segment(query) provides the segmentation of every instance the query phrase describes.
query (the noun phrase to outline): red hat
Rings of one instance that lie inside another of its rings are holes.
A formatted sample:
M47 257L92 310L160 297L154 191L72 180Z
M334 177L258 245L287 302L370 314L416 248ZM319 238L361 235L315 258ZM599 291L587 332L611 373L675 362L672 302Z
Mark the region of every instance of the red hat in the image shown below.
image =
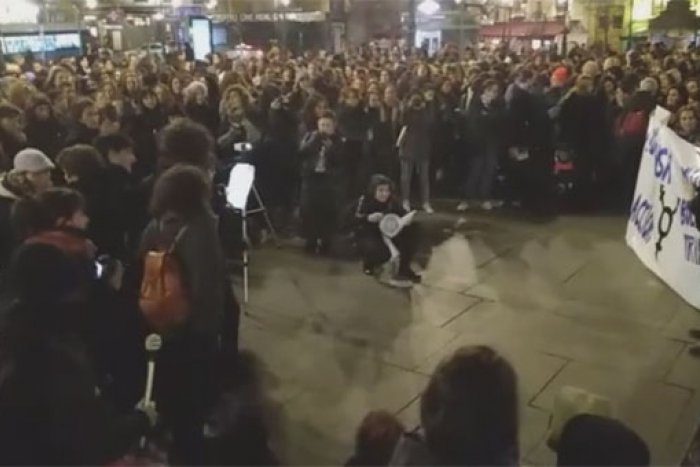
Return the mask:
M569 75L568 69L567 68L563 66L559 66L552 72L551 79L556 81L559 82L564 82L568 79Z

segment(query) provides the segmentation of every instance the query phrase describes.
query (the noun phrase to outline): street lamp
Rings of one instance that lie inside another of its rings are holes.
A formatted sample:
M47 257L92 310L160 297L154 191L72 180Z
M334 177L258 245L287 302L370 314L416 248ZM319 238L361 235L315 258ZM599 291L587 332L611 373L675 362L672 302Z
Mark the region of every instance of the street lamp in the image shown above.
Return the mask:
M417 8L419 12L427 16L431 16L437 13L440 9L440 5L437 1L433 0L423 0L418 6Z

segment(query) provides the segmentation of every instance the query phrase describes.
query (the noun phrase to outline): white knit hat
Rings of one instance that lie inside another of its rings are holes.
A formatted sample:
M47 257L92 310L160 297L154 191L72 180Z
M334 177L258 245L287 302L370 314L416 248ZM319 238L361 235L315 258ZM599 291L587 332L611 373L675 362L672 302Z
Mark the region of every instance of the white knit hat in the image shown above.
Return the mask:
M32 173L41 172L54 169L55 167L54 163L40 150L33 148L26 148L17 153L14 158L13 167L13 172L27 172Z

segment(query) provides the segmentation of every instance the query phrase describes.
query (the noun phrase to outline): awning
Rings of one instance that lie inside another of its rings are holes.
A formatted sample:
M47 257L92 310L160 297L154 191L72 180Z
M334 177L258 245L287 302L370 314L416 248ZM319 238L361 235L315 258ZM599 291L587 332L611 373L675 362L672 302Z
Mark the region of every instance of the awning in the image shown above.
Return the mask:
M554 21L512 21L509 23L504 22L481 26L479 34L483 37L488 37L529 38L553 38L564 33L565 26L562 22Z

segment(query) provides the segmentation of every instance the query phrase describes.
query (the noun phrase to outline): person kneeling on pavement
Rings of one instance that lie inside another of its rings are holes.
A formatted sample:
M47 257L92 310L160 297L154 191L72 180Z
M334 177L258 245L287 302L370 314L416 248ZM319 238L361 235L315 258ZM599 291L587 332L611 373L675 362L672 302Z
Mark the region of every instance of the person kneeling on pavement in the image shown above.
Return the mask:
M359 199L356 214L357 227L356 234L360 251L363 261L363 270L368 275L374 275L380 267L389 261L394 267L391 285L402 286L420 282L421 278L411 268L411 263L416 251L418 240L418 226L410 222L413 215L402 208L394 193L394 184L390 179L382 175L374 175L371 180L366 194ZM399 224L389 227L385 224Z

